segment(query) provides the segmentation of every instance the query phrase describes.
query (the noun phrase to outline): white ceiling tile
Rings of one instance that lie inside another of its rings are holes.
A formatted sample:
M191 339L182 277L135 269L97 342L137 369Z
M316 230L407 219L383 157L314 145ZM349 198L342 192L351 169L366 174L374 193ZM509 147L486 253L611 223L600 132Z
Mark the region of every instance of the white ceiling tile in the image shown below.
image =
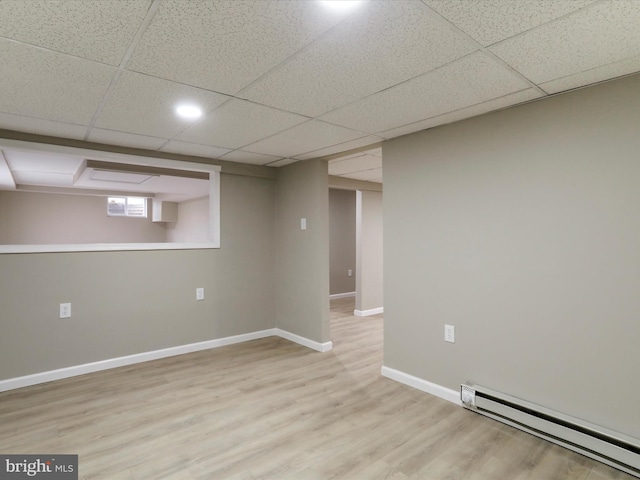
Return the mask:
M500 64L482 53L475 53L422 76L345 107L323 115L321 119L328 122L373 133L380 132L462 108L521 90L526 89L529 85Z
M96 128L93 128L90 133L88 140L92 142L114 145L153 150L158 149L168 140L161 138L134 134Z
M635 56L640 55L640 0L609 0L586 8L552 23L546 24L522 35L507 40L489 48L497 55L534 82L539 84Z
M193 124L193 120L186 120L178 117L174 111L178 103L193 103L200 106L204 112L210 112L230 98L229 97L205 90L133 72L124 71L109 96L95 125L101 128L157 137L172 138Z
M340 176L357 180L368 181L379 183L382 183L383 179L383 168L376 168L378 169L373 169L361 171Z
M549 93L555 93L576 88L630 74L640 71L640 56L635 57L599 67L562 78L541 84L540 87Z
M63 174L74 176L79 170L85 160L82 156L59 154L36 152L9 148L3 150L8 164L13 171Z
M115 72L114 68L62 54L44 50L5 40L0 38L0 56L2 66L0 70L0 85L4 94L0 95L0 111L10 113L79 125L88 125L110 83Z
M309 43L344 18L324 8L317 2L284 1L224 0L213 2L209 0L164 0L128 63L128 68L184 83L231 94L235 93Z
M467 54L477 49L476 45L455 32L447 25L440 21L420 2L367 2L359 11L304 51L242 92L242 96L258 102L310 116L316 116L419 75Z
M441 125L450 123L483 114L492 111L540 98L544 95L536 89L531 88L472 106L424 120L380 133L381 136L389 139Z
M221 160L231 161L250 164L264 165L268 163L275 162L281 159L281 157L254 153L241 151L242 150L237 150L226 154L220 157Z
M288 165L294 163L298 162L298 160L289 158L285 158L283 159L269 164L266 166L273 167L280 167Z
M332 163L341 162L341 161L355 158L360 157L364 155L370 155L370 150L363 152L358 152L345 155L337 157L337 158L329 160L328 162L331 166Z
M54 173L50 173L31 171L14 171L13 176L17 185L33 185L48 186L69 187L73 187L74 183L74 174Z
M531 29L572 12L592 3L598 0L484 0L480 1L458 0L422 0L429 6L466 33L483 45L488 46L512 36Z
M306 117L241 100L234 99L214 111L204 119L188 129L176 138L179 140L229 148L239 148L267 137L308 120Z
M73 186L76 174L80 169L83 163L84 159L78 156L43 153L9 149L5 149L4 154L16 184L41 185L49 185L69 187Z
M150 4L149 0L63 0L59 1L42 0L0 1L0 36L14 39L26 43L113 65L119 64L146 14Z
M83 126L47 120L4 113L0 113L0 128L10 130L15 130L34 134L52 136L73 139L83 139L87 131L87 127Z
M384 138L377 136L370 135L358 139L342 143L300 155L296 155L295 158L302 160L306 160L314 158L318 158L343 152L357 148L363 147L378 143L384 140Z
M369 150L357 152L342 156L334 160L330 160L330 162L357 157L363 155L369 155L378 157L382 157L382 147L376 147Z
M180 154L198 156L208 158L218 158L230 151L231 150L227 149L211 146L172 140L160 149L161 151Z
M279 156L284 157L292 157L322 148L326 145L334 145L365 136L363 133L338 126L329 124L315 120L311 120L288 130L245 147L244 150L253 152Z
M382 159L376 156L364 154L346 159L338 159L329 161L329 175L340 175L378 168L382 168Z

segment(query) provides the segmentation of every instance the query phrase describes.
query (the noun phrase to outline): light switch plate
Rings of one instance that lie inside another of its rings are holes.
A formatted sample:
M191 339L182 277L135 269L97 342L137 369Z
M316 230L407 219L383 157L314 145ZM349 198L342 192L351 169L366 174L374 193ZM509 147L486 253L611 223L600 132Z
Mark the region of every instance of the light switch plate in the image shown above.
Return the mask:
M71 316L71 303L61 303L59 306L59 318L70 318Z
M196 300L204 300L204 288L196 288Z

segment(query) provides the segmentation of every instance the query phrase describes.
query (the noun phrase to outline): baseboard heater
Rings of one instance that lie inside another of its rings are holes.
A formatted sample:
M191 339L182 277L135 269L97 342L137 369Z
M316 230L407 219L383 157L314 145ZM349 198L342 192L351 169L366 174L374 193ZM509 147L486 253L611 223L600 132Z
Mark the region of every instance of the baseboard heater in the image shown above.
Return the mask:
M467 383L461 385L461 402L464 407L579 453L640 478L640 444L639 440L569 416L478 385Z

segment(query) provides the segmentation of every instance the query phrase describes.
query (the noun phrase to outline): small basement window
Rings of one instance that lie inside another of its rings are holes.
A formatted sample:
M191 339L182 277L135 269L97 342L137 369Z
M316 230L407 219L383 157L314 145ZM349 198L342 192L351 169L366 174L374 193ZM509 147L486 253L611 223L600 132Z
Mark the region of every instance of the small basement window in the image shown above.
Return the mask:
M144 197L123 197L109 196L107 203L107 212L108 216L125 216L132 217L147 218L147 199Z

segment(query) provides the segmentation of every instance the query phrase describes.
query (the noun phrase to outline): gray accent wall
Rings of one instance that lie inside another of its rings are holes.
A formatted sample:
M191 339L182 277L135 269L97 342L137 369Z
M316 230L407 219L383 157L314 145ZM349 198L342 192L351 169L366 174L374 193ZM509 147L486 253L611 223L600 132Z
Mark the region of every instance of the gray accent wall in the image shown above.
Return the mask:
M365 191L357 190L356 195L356 248L357 252L356 281L356 295L355 310L362 312L383 308L383 192Z
M638 416L640 349L640 76L634 76L392 140L383 145L384 190L385 320L385 365L456 391L462 382L472 381L640 439ZM456 325L456 344L443 342L444 323Z
M167 241L179 243L186 242L201 242L205 243L209 241L209 211L210 197L204 197L185 201L178 203L178 218L177 222L166 223L167 235Z
M152 223L151 218L152 201L148 201L148 218L107 217L107 198L103 196L60 194L13 191L0 191L0 244L73 244L96 243L154 243L167 241L167 231L164 223Z
M277 169L276 218L276 326L291 333L322 343L329 342L329 223L328 190L328 165L326 161L318 160L309 160L282 167ZM307 230L301 230L301 218L306 218Z
M275 327L274 243L275 233L275 181L263 178L221 174L221 249L211 250L51 253L35 254L0 254L0 380L133 354L262 330ZM72 318L58 319L59 303L72 302ZM196 287L205 287L205 301L195 301Z
M329 189L329 222L330 244L330 294L350 293L355 292L356 252L356 191L333 189ZM348 276L349 269L353 275Z

